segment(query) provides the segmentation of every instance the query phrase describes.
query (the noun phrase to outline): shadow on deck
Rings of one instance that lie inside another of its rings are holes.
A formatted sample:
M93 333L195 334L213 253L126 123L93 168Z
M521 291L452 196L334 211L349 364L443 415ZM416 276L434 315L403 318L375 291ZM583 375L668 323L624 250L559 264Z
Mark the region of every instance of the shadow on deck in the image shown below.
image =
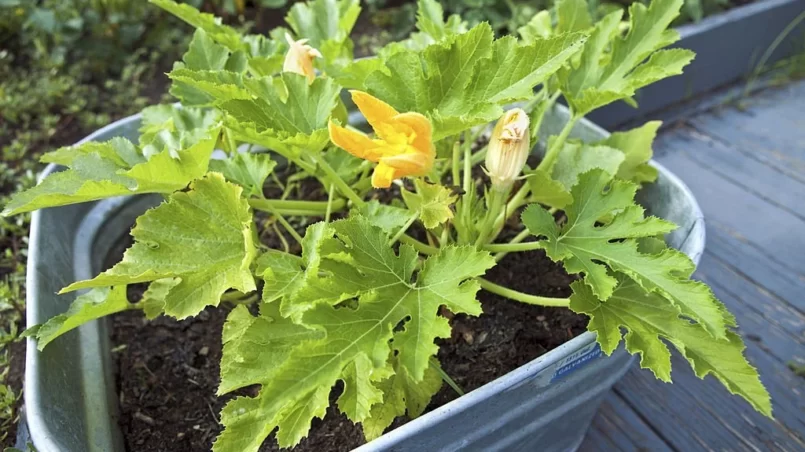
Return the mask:
M805 367L805 80L781 88L765 91L750 98L743 109L725 107L691 117L661 134L655 146L655 158L682 178L696 195L707 220L706 250L695 276L711 285L715 293L735 315L747 345L747 357L756 367L773 400L775 420L768 419L757 413L745 401L730 395L712 376L700 381L683 358L676 353L672 359L674 384L664 384L636 366L621 381L602 406L580 450L619 450L682 451L715 450L788 451L805 450L805 377L796 375L789 367L792 362Z

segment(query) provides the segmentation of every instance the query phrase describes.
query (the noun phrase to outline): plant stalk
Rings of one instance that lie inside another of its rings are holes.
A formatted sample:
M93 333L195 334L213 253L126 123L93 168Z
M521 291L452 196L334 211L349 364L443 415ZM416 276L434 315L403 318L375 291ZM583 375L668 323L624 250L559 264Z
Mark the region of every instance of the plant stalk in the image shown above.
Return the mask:
M459 396L463 396L465 393L461 388L441 367L437 360L431 356L430 361L431 366L439 373L441 377Z
M364 205L364 201L335 171L321 156L320 154L311 154L314 161L324 172L328 179L328 182L336 186L343 196L347 198L357 207Z
M570 133L580 118L574 114L565 125L550 148L546 152L545 156L536 169L544 169L549 175L557 157Z
M414 214L399 230L389 241L389 246L391 246L397 242L406 232L411 225L417 220L419 216L418 214Z
M329 202L319 201L284 200L268 199L250 198L248 201L252 208L266 212L292 216L320 216L327 213ZM334 199L330 207L331 211L338 211L342 209L347 205L345 199Z
M558 298L544 297L527 294L493 283L483 278L477 278L482 288L490 292L510 299L528 304L550 307L569 307L569 298Z

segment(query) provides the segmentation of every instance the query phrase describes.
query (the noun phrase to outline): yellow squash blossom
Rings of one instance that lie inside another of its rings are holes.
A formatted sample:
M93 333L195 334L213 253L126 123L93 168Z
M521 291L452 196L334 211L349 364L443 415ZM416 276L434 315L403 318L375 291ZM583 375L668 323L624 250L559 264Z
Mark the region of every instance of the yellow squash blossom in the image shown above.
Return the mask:
M321 53L316 49L306 44L308 40L304 39L294 41L292 37L286 33L286 40L289 45L289 49L286 55L283 66L283 72L291 72L306 76L311 83L316 76L313 64L314 57L322 57Z
M330 121L329 132L332 142L356 157L378 163L372 177L372 185L376 188L388 188L393 180L408 176L422 176L430 172L435 158L435 152L432 140L432 128L428 118L418 113L412 112L400 113L384 102L364 92L350 90L353 100L374 130L378 139L372 139L362 133L344 128Z

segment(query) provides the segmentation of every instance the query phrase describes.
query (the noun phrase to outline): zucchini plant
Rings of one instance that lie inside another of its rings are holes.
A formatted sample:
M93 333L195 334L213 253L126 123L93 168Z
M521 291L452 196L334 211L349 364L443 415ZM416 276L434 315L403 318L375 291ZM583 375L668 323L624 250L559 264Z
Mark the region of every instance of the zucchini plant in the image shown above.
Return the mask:
M700 377L711 375L769 417L772 403L754 368L746 361L734 318L704 283L690 279L695 264L681 252L667 248L661 237L677 226L647 214L634 200L637 189L658 177L650 161L657 121L592 144L571 138L572 127L587 113L615 101L633 102L635 90L680 72L695 56L684 49L664 49L680 37L669 26L679 13L683 0L658 0L630 5L628 31L622 31L620 10L592 23L584 0L562 0L557 8L558 21L535 19L516 36L495 37L488 23L470 27L455 15L446 19L436 0L419 0L416 34L386 47L375 57L355 60L350 33L360 11L358 0L313 0L292 6L286 24L267 35L245 35L186 5L167 0L150 0L197 28L188 50L168 75L182 107L165 105L145 109L138 143L121 138L54 150L41 160L66 166L6 204L4 215L122 195L158 193L165 201L140 216L131 232L134 242L119 263L91 279L69 284L62 293L84 290L65 313L25 332L43 347L79 324L124 310L142 310L148 318L164 315L183 320L225 300L236 302L223 328L220 394L259 384L257 396L233 398L220 414L224 430L215 442L214 451L255 451L273 431L281 447L295 446L308 432L313 417L324 417L332 387L343 381L337 408L362 428L368 441L381 435L397 416L419 416L443 383L436 340L452 334L446 311L474 316L483 314L475 295L483 289L518 302L567 308L586 315L604 353L609 354L621 343L661 380L671 380L670 347L679 350ZM578 278L569 298L549 298L519 292L483 278L506 254L540 249ZM544 137L540 123L561 95L572 112L561 133ZM260 242L256 218L262 226L269 220L284 245L271 249ZM321 199L300 199L297 188L302 179L320 184ZM531 168L525 162L538 140L546 145L544 157ZM127 285L149 284L140 302L127 300ZM518 234L502 242L501 231L514 227ZM488 145L475 145L479 136L489 133ZM353 103L367 123L356 120Z

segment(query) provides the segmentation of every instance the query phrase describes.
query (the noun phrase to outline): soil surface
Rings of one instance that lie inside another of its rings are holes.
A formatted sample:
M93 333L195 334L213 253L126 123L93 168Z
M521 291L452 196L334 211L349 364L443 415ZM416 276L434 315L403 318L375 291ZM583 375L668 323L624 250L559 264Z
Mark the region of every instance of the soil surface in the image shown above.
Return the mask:
M217 420L221 409L234 395L215 397L218 384L222 326L231 307L223 303L220 308L209 308L196 317L182 322L163 317L148 323L140 312L130 311L116 315L113 320L113 341L117 366L121 426L128 451L207 451L222 428ZM585 331L587 319L565 309L545 308L518 303L483 291L478 294L485 313L477 318L460 315L452 316L453 336L440 342L439 358L445 371L466 391L475 389L530 361ZM486 275L490 280L532 294L559 297L570 296L569 285L574 279L546 257L542 251L510 254ZM314 420L310 434L293 451L348 451L364 443L361 428L349 422L332 404L323 420ZM445 384L429 406L429 410L455 399L457 394ZM260 451L279 451L272 434ZM334 401L341 389L336 387L330 397ZM254 396L255 387L239 393ZM397 419L393 427L404 424L406 419ZM130 295L136 299L137 290Z

